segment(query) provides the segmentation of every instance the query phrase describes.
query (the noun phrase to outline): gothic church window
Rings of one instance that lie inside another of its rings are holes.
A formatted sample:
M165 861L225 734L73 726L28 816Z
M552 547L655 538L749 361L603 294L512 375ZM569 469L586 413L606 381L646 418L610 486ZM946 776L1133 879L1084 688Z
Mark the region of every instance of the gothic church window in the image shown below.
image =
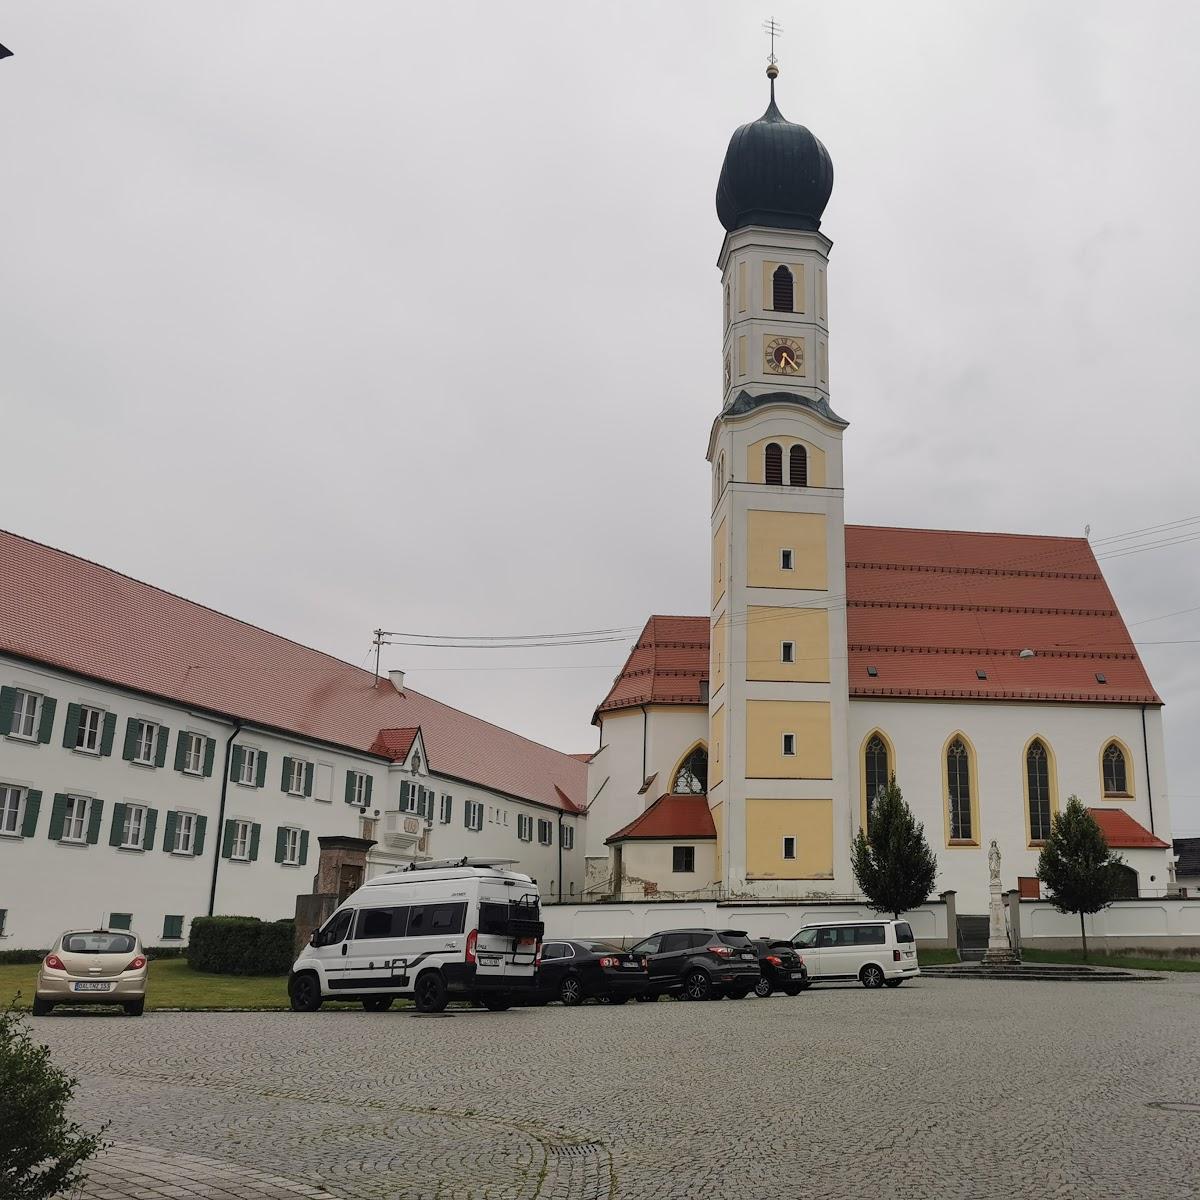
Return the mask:
M1051 825L1051 804L1049 766L1049 758L1045 745L1036 738L1030 745L1026 753L1026 772L1029 815L1029 834L1031 842L1045 841L1049 837Z
M969 753L961 738L955 738L946 750L950 837L952 841L969 841L973 839Z
M794 307L794 280L791 272L785 265L780 265L772 275L772 294L773 302L772 306L775 311L792 312Z
M783 456L782 447L777 443L772 442L766 446L764 454L764 473L765 483L769 485L783 485Z
M671 792L675 794L705 794L707 790L707 774L708 758L706 750L698 745L688 755L680 766L672 783Z
M807 452L803 445L796 444L791 447L789 453L789 481L791 487L808 487L808 469Z
M1106 746L1102 757L1103 791L1105 796L1129 796L1126 759L1124 752L1117 742L1112 741Z
M887 746L879 734L874 734L867 742L864 752L864 763L866 798L866 809L867 827L869 831L874 803L879 794L888 784L890 769Z

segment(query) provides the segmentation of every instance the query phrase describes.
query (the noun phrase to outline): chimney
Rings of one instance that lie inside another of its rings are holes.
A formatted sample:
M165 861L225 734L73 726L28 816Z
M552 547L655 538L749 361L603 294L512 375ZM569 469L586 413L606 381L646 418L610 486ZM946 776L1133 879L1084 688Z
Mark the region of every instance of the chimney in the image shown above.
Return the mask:
M403 693L403 688L405 672L402 670L389 670L388 674L391 682L395 690L400 693Z

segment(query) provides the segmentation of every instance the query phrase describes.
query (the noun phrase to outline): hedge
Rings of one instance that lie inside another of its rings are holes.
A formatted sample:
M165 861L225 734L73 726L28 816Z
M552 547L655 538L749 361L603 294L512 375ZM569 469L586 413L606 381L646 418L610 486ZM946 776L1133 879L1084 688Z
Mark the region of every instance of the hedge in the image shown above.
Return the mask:
M240 975L287 975L294 960L294 920L264 922L254 917L194 917L191 922L187 958L188 965L194 970L210 973Z

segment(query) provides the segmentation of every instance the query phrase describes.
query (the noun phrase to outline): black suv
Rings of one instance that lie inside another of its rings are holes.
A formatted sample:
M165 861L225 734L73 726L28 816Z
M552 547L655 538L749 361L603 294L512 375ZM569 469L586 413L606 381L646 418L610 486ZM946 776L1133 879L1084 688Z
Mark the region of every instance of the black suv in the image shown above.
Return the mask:
M655 999L668 992L687 999L702 1000L722 996L741 999L754 989L760 978L758 950L745 932L736 930L684 929L657 933L634 946L628 953L648 961L649 987L638 999Z

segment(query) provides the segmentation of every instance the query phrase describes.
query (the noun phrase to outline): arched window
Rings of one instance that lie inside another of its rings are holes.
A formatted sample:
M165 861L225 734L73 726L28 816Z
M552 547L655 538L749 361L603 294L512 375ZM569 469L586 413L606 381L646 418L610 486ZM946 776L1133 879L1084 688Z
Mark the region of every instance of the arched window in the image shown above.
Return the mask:
M1137 899L1140 895L1138 874L1134 869L1123 863L1109 866L1110 875L1114 888L1116 899Z
M780 265L773 274L772 281L773 303L772 307L776 311L792 312L794 307L794 283L791 271L784 265Z
M686 757L676 773L671 788L672 794L705 794L707 790L707 776L708 758L706 750L701 746L697 746Z
M1116 741L1111 741L1105 748L1102 757L1103 791L1105 796L1129 796L1126 759L1124 751Z
M782 447L777 443L772 442L767 445L764 452L765 470L765 482L769 485L783 485L783 458Z
M956 840L973 841L970 771L969 753L962 739L956 737L947 748L947 773L950 837L952 841Z
M808 487L807 470L808 463L806 450L803 445L795 444L789 450L789 484L794 487Z
M881 791L887 788L890 770L887 746L879 734L873 734L864 748L864 764L867 826L869 831L874 802Z
M1029 744L1026 754L1026 773L1029 814L1029 836L1031 842L1044 842L1050 835L1052 806L1051 800L1049 755L1045 746L1038 738Z

